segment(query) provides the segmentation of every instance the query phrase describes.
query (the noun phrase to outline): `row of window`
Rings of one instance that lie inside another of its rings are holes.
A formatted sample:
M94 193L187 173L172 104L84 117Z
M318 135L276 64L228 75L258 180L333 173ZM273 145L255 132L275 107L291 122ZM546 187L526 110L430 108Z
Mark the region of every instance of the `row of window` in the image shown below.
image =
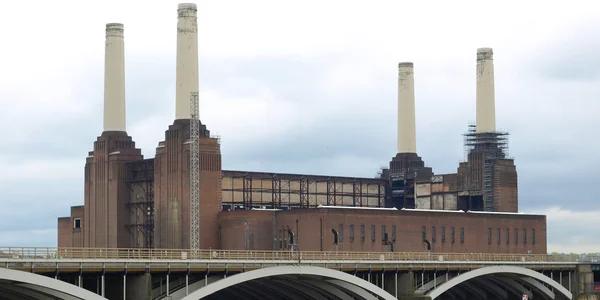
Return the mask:
M381 225L381 240L384 242L396 242L396 226L392 224L391 231L391 239L386 230L386 225ZM350 224L349 229L349 236L350 242L354 242L355 238L354 230L355 232L354 224ZM340 223L339 228L338 235L339 242L344 241L344 225ZM465 234L464 227L459 227L459 237L461 245L465 243ZM436 228L434 225L431 229L431 243L437 243L437 238ZM441 243L446 243L446 226L440 226L441 236ZM360 223L360 241L365 242L365 225ZM376 226L371 224L371 242L376 242ZM450 243L455 244L455 227L450 227ZM510 228L505 228L505 241L507 245L510 244ZM514 238L514 244L519 244L519 229L515 228L513 236ZM527 245L527 229L522 229L522 243ZM497 245L501 243L501 229L497 227L496 234ZM422 225L422 241L427 240L427 227ZM531 243L534 244L536 243L535 229L531 229ZM488 244L492 244L492 228L488 228Z
M433 225L431 232L431 243L436 243L437 241L436 227L434 226ZM446 229L445 225L440 227L441 231L441 243L446 243ZM455 227L450 227L450 243L453 244L455 243ZM460 232L460 243L464 245L465 239L464 227L459 228ZM422 226L422 241L427 240L427 228L426 226Z
M514 244L519 244L519 229L515 228L513 234ZM507 245L510 244L510 229L505 227L505 242ZM496 243L501 245L501 228L496 228ZM522 229L522 244L527 244L527 229ZM531 229L531 243L534 244L536 243L535 229ZM488 228L488 244L492 244L492 228Z
M384 242L389 242L387 241L395 242L396 238L396 226L394 225L391 226L391 239L387 232L386 225L381 225L381 240ZM350 242L355 242L355 228L354 224L350 224L349 229L349 238ZM338 234L338 241L341 243L344 239L344 225L340 223ZM376 225L371 225L370 229L371 237L371 242L376 242ZM360 224L360 241L363 242L365 241L365 224Z

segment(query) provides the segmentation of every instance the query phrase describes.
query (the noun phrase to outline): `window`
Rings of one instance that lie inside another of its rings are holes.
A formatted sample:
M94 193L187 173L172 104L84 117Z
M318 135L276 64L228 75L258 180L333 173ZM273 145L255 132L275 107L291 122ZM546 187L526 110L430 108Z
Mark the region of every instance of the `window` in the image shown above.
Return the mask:
M508 228L506 228L506 244L509 245L510 243L510 229Z
M395 242L396 240L396 226L394 225L392 225L392 242Z
M523 244L527 244L527 230L525 229L523 229Z
M427 239L426 234L426 226L422 226L422 240L425 241Z
M497 244L499 245L501 242L501 229L499 228L497 228Z
M431 242L434 243L436 242L436 228L434 225L432 228L432 238Z
M375 242L376 238L376 229L375 225L371 225L371 238L372 242Z
M361 242L364 242L365 238L365 225L363 224L360 225L361 237Z
M441 228L441 242L444 243L445 243L445 228L443 225Z
M343 224L341 224L339 225L338 240L340 244L343 240Z
M535 240L535 229L532 229L532 236L531 234L532 244L534 245L536 241Z
M514 241L515 245L517 245L519 240L518 239L518 229L514 229Z
M460 240L461 244L463 244L465 239L464 234L464 229L462 226L460 229Z
M382 228L381 232L382 236L381 235L381 240L383 241L387 240L385 238L386 229L386 225L382 225L381 228Z
M81 219L79 218L75 218L74 221L73 228L76 229L80 229L81 227Z
M455 241L455 228L453 227L451 227L451 243L453 244Z
M492 229L490 228L488 228L488 244L491 244L492 240Z
M350 224L350 228L349 237L351 242L355 241L354 240L354 224Z

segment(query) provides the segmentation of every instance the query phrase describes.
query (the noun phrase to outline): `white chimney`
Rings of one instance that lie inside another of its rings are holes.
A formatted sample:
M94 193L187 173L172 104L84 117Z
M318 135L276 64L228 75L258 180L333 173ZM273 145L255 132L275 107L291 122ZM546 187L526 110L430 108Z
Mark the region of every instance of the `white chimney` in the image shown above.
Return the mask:
M476 97L476 133L492 132L496 132L495 121L495 101L494 78L493 53L492 48L477 48L477 66Z
M195 3L179 3L178 8L177 40L176 77L176 119L191 119L190 100L191 92L199 92L198 65L198 46L197 23L197 8Z
M397 147L398 153L416 153L416 137L415 114L415 100L414 87L413 62L402 62L398 64L398 73L399 71L398 81L398 143Z
M126 131L125 83L124 50L124 35L123 24L115 23L107 23L106 28L105 55L104 101L104 118L103 131Z

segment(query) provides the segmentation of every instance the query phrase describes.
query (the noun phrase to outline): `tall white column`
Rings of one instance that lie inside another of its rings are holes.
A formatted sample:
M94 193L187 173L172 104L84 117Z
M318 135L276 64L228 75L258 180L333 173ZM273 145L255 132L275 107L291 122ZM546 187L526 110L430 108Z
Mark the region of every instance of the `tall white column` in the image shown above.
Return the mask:
M180 3L178 7L177 40L176 77L176 119L191 119L190 102L190 98L191 92L199 92L198 65L198 46L197 23L197 9L196 4L190 3Z
M397 149L398 153L416 153L416 136L415 113L414 73L412 62L403 62L398 64L398 70L399 74L398 79L398 130Z
M477 64L476 101L476 133L492 132L496 132L495 119L495 101L494 78L493 53L492 48L479 48L477 51Z
M124 33L123 24L115 23L107 23L106 28L105 57L104 99L104 114L103 131L126 131L125 82L124 49Z

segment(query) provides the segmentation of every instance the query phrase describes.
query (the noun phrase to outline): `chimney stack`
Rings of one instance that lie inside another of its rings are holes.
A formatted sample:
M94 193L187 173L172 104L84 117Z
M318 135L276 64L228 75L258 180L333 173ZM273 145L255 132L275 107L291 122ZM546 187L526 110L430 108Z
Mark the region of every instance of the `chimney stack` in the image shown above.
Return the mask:
M496 132L495 121L495 101L494 78L493 53L492 48L477 48L477 66L476 97L476 133Z
M397 146L398 153L416 153L416 137L415 114L415 104L414 85L413 66L413 62L402 62L398 64L398 70L399 74L398 79L398 135Z
M124 35L123 24L117 23L107 23L106 28L105 55L104 101L104 118L103 131L126 131L125 83L124 50Z
M198 46L197 23L197 8L195 3L179 3L178 8L177 40L176 77L176 119L191 119L190 100L191 92L199 92L198 65Z

